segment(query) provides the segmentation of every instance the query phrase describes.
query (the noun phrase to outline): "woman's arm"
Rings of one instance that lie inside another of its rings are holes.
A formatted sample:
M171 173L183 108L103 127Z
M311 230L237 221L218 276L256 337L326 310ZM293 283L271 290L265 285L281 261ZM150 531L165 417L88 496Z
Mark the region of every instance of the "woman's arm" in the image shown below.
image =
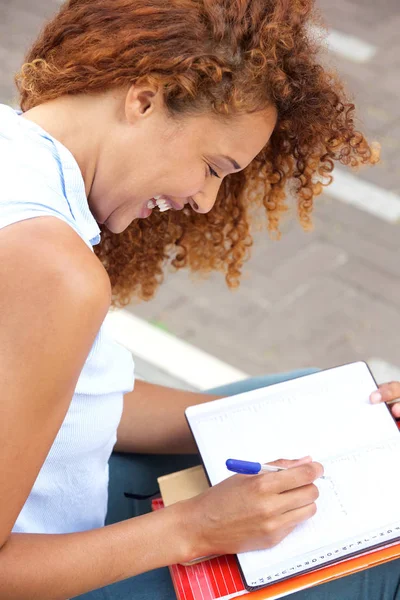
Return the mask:
M13 534L0 550L0 600L63 600L158 567L185 561L209 554L223 554L270 547L281 541L297 525L315 514L318 489L311 483L324 472L318 463L297 464L286 460L281 466L292 467L277 473L266 473L258 476L236 475L211 488L201 495L159 511L95 530L80 533L59 535L41 535Z
M191 554L188 544L184 538L187 533L181 511L171 508L125 521L99 529L79 533L56 535L12 534L0 551L0 600L65 600L145 571L181 561Z
M109 307L110 285L108 277L99 261L70 227L57 219L48 217L23 221L0 230L0 379L1 383L0 410L1 467L0 472L0 599L41 599L67 598L155 567L179 560L189 552L182 548L179 537L180 516L176 510L97 530L67 535L43 535L11 534L11 530L39 472L67 411L79 376L88 353ZM167 548L162 548L161 539L170 539L174 543Z
M41 217L9 225L0 231L0 380L1 384L0 409L1 466L0 473L0 547L5 543L31 489L68 409L80 372L107 310L110 299L110 285L105 271L91 251L68 225L53 217Z
M124 408L117 434L117 442L114 450L122 452L157 453L193 453L197 451L192 435L187 424L184 412L186 407L215 399L219 396L173 389L136 380L134 390L124 396Z

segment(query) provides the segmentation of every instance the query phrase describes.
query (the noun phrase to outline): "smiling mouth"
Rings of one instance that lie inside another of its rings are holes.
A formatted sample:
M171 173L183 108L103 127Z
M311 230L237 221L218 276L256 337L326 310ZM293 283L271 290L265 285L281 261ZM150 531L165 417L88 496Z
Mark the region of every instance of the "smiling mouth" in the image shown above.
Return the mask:
M147 208L151 210L155 208L157 206L160 212L164 212L168 210L173 209L173 207L170 201L164 197L162 196L155 196L155 197L147 202Z
M164 212L168 210L172 210L176 211L181 210L184 208L188 201L186 201L181 205L165 196L161 195L155 196L147 202L146 207L151 210L157 207L160 212Z

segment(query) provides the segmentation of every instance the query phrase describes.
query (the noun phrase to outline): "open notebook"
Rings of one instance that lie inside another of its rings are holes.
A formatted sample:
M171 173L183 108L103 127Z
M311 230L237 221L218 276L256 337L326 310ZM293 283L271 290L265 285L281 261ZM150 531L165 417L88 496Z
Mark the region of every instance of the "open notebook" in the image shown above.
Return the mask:
M278 545L270 549L239 554L238 559L244 581L249 590L268 585L320 567L400 540L400 488L398 480L398 470L400 462L400 435L396 424L385 404L371 405L368 396L377 387L366 363L356 362L257 390L191 407L185 411L210 482L213 486L233 474L226 469L225 460L230 457L259 462L268 462L281 458L295 458L309 454L324 465L326 478L316 481L320 494L316 515L298 527Z

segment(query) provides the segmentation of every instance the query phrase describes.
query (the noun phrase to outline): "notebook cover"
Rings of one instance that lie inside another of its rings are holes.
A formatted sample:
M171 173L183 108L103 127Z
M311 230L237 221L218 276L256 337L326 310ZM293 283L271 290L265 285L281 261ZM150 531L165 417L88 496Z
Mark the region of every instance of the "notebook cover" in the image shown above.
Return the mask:
M396 544L329 566L273 584L268 587L249 592L246 590L234 555L227 555L216 558L191 566L173 565L169 568L176 595L178 600L226 600L243 596L252 600L272 600L284 597L292 593L318 585L395 559L400 557L400 543ZM162 498L152 500L152 509L157 510L163 508Z

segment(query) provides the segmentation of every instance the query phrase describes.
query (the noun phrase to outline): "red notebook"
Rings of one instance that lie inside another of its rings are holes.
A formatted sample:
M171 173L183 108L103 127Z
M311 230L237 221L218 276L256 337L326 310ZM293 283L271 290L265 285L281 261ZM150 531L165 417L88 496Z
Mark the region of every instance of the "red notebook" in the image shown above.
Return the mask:
M235 556L229 555L214 558L191 566L173 565L169 568L176 595L178 600L202 600L229 599L244 596L250 600L271 600L287 596L297 591L315 586L395 559L400 557L400 544L393 545L308 573L271 585L265 588L249 592L245 588L239 570ZM162 498L152 500L152 510L163 509Z

